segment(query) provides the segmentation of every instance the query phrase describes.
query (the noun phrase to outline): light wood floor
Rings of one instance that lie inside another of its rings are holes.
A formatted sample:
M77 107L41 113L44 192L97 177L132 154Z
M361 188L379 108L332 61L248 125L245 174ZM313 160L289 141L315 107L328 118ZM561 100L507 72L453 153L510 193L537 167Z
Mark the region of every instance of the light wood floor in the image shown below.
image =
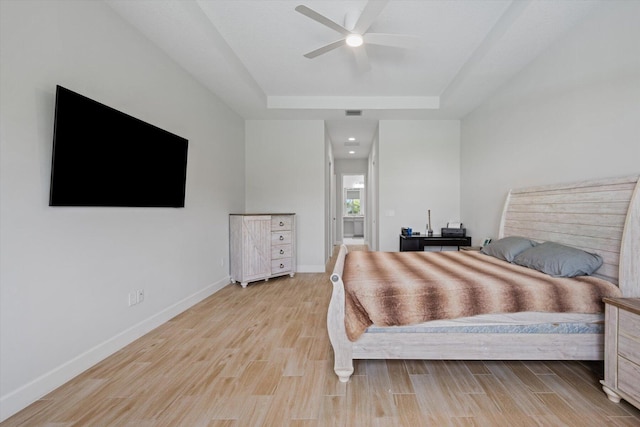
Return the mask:
M602 363L557 362L357 361L355 374L348 384L340 383L332 370L332 353L326 333L326 309L332 289L327 274L304 274L251 284L244 290L238 285L230 285L100 363L4 422L2 426L369 426L640 426L640 411L625 403L612 404L598 386Z

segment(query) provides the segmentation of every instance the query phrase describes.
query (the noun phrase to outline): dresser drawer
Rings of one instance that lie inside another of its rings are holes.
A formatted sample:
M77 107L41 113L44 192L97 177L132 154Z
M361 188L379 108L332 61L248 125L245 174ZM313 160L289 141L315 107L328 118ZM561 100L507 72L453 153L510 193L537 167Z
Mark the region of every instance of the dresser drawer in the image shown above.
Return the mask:
M271 216L271 227L272 231L288 230L292 230L292 216Z
M618 339L618 354L636 364L640 365L640 341L633 339L628 336L623 334L619 334Z
M292 250L291 246L292 245L289 244L285 245L276 245L272 246L271 251L271 259L273 260L285 258L291 258Z
M271 267L272 265L271 272L273 274L275 274L287 272L291 271L291 260L290 258L288 259L272 260Z
M271 242L272 246L274 245L289 244L291 243L291 232L289 231L282 231L278 232L272 232L271 238Z
M640 366L621 357L618 357L618 389L624 392L637 401L640 401L640 384L637 379L640 378Z
M634 339L640 344L640 316L624 310L619 310L619 332L630 337Z

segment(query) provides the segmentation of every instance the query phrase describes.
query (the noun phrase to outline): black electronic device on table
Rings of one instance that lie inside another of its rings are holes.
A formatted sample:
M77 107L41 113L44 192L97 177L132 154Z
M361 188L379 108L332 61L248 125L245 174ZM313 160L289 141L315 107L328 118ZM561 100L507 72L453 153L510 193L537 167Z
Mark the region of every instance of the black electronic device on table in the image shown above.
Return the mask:
M464 228L441 228L441 236L444 237L466 237L466 229Z
M441 228L441 237L466 237L466 228L463 228L463 223L447 223L447 227Z

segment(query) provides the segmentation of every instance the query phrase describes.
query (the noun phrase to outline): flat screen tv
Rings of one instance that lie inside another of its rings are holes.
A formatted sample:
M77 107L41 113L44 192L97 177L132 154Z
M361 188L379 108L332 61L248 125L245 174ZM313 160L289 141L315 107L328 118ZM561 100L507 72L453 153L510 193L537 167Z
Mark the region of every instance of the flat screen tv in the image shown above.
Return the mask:
M150 207L184 207L188 141L183 138L109 107L58 85L56 95L51 180L49 206Z

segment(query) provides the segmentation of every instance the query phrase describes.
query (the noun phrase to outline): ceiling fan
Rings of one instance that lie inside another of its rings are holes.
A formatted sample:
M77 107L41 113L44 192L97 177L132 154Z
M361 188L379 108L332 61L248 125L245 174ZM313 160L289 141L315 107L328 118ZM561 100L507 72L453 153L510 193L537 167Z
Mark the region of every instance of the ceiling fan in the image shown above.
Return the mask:
M345 37L304 54L305 57L311 59L338 48L347 45L352 47L358 67L363 71L370 70L370 65L367 53L363 45L369 44L403 48L412 48L417 46L418 38L414 36L401 34L369 33L367 31L385 7L389 0L369 0L362 11L351 11L346 13L343 26L304 5L297 6L295 10L321 24L336 31Z

